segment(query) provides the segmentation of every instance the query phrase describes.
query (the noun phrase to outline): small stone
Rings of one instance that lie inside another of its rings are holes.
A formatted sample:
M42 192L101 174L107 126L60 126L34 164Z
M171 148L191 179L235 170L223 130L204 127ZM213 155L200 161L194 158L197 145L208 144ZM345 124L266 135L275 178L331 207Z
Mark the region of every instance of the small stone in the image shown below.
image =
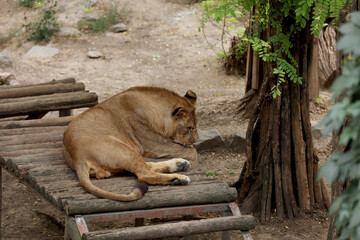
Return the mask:
M81 33L78 29L70 27L65 27L61 28L59 32L58 31L57 36L66 37L70 37L77 36L81 35Z
M109 31L112 32L117 33L127 31L127 26L125 24L121 23L114 25L111 27L110 27Z
M103 53L102 53L98 51L88 51L88 56L89 58L93 58L95 59L100 58L104 56Z
M317 140L320 140L322 137L322 129L318 128L317 125L319 121L311 121L312 131L312 137Z
M24 57L27 58L32 58L30 57L37 58L47 58L52 57L59 53L59 50L56 48L49 47L45 46L34 46L26 53Z
M6 52L0 52L0 68L10 67L12 65L12 61L10 53Z
M212 130L198 130L199 138L199 139L195 144L194 142L194 147L199 151L207 150L211 150L219 148L224 148L226 145L222 137L218 131L214 129L210 129Z

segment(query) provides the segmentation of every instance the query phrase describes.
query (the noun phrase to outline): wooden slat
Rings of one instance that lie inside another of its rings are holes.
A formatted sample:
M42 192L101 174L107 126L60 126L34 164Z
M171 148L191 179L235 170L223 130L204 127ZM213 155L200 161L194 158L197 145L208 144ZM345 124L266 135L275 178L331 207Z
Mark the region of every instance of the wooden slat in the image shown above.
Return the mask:
M26 134L32 134L37 133L35 134L41 133L45 133L61 131L64 132L67 127L68 126L49 126L47 127L37 127L25 128L7 129L2 129L0 132L0 141L2 141L1 137L4 136L9 136L20 135L22 136Z
M74 116L68 116L70 117L53 118L49 118L33 120L10 121L0 122L0 129L4 129L25 128L38 127L59 126L66 126L73 120ZM0 133L1 135L1 130Z
M249 215L245 215L243 216L234 216L214 218L198 220L186 221L156 225L127 228L123 228L114 230L103 230L91 232L84 232L83 239L93 240L108 239L153 239L156 235L156 238L176 237L181 236L186 236L211 232L215 232L229 230L250 230L255 228L255 221L253 217Z
M49 94L62 93L70 92L83 91L85 90L85 85L82 83L72 83L68 84L62 83L57 83L59 84L41 85L26 86L24 87L18 88L2 89L0 88L0 102L2 101L1 99L12 98L19 98L32 96L49 95Z
M21 98L21 101L12 103L0 103L0 117L7 117L19 115L24 115L37 112L48 111L77 108L88 107L96 105L98 101L97 95L95 93L81 92L76 92L72 93L62 93L50 95L40 96L36 99L26 100L26 98Z
M122 202L105 199L97 199L80 201L78 200L72 200L66 201L64 208L66 213L69 215L101 212L122 211L132 209L139 209L154 208L172 206L178 206L194 204L201 204L225 202L230 202L237 199L237 192L235 188L231 188L220 185L213 185L211 186L205 186L198 191L194 192L195 189L191 189L192 191L181 192L181 194L170 194L172 195L154 194L148 193L143 198L133 202Z
M71 78L67 78L59 80L51 80L53 81L37 84L35 85L52 85L62 83L74 83L76 82L75 78L69 77ZM31 85L0 85L0 89L13 89L26 87L30 86L34 86L34 84L29 84Z

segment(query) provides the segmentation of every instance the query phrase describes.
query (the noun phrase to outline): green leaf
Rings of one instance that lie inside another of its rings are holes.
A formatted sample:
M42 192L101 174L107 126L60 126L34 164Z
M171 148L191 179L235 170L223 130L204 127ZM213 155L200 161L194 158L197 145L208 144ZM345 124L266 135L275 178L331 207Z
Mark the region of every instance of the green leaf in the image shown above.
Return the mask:
M328 181L331 183L338 178L339 174L339 170L338 166L335 162L331 161L327 161L321 168L319 172L318 180L325 176L329 177L328 178Z
M343 198L344 197L340 196L339 197L338 196L332 204L330 208L329 213L330 217L332 215L339 210L340 207L343 200Z

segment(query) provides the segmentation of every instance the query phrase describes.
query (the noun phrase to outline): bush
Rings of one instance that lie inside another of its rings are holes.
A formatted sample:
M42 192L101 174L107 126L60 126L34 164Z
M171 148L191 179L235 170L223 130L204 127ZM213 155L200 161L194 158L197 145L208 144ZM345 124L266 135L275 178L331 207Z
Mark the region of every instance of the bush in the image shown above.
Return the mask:
M344 54L349 54L346 62L342 67L342 74L336 79L331 88L334 92L334 99L341 98L339 102L334 105L326 116L320 123L324 127L323 134L326 135L330 133L334 130L341 132L339 139L339 149L335 151L329 160L327 160L321 169L320 176L327 175L330 182L334 182L338 179L342 182L348 182L349 184L339 197L332 204L329 214L337 213L335 224L338 231L340 240L356 239L360 239L360 141L360 46L360 12L355 12L351 14L352 22L344 24L339 28L339 32L343 35L337 43L337 49L343 51Z
M24 6L30 8L32 8L33 7L35 2L39 2L42 0L20 0L18 1L19 5Z
M131 12L124 9L126 8L122 8L120 11L118 8L119 3L115 2L117 3L112 3L109 6L105 7L104 15L98 19L93 20L89 20L87 19L79 21L78 24L79 29L88 30L89 30L96 33L100 32L104 32L108 30L111 26L116 24L120 22L126 22L129 14Z
M56 21L55 17L56 11L55 9L57 5L57 1L53 2L54 1L48 1L48 7L44 8L43 11L42 16L38 21L34 22L31 23L27 25L27 29L30 30L30 34L27 40L31 41L32 40L36 42L37 43L43 41L49 41L52 37L55 31L59 30L59 25Z

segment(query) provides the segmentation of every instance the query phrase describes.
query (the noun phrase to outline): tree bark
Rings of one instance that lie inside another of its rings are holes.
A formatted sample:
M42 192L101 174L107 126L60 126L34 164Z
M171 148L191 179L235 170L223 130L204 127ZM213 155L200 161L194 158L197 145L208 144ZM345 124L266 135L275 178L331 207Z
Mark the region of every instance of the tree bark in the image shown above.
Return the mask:
M281 95L274 99L270 95L270 89L277 84L278 79L272 73L272 63L259 61L259 63L254 64L257 58L254 51L248 51L254 55L249 57L254 65L258 66L262 73L254 74L254 67L248 66L247 70L252 72L247 74L247 91L259 89L256 104L251 114L247 131L247 160L239 180L235 185L238 189L240 206L243 213L260 212L261 222L268 222L274 209L279 218L287 217L292 218L298 216L300 212L309 212L315 204L322 207L329 205L327 188L323 181L317 182L318 162L315 156L312 139L309 109L309 82L314 71L311 67L311 60L314 55L314 38L310 31L309 23L293 40L294 46L291 51L298 64L297 71L302 80L302 84L290 82L290 79L280 85ZM271 26L260 35L265 41L269 34L276 34ZM284 21L283 28L287 25ZM256 81L259 85L253 85Z

